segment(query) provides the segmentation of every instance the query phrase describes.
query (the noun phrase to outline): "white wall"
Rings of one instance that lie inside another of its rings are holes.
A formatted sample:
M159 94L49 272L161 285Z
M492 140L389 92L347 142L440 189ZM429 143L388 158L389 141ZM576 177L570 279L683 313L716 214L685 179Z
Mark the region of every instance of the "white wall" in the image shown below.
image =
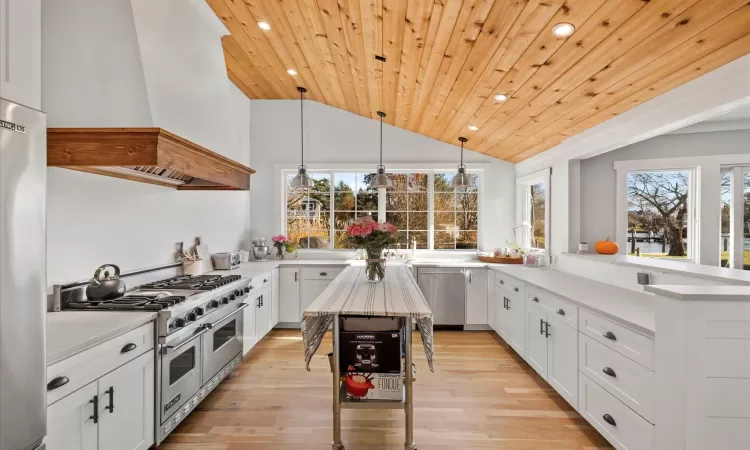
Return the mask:
M281 165L296 167L300 161L299 101L252 100L253 119L251 125L251 165L259 172L252 178L251 203L253 213L251 219L252 236L269 237L281 231L281 194L279 174ZM362 117L312 101L305 101L305 161L306 165L347 164L376 168L379 155L379 121ZM476 163L488 164L484 178L484 202L480 227L480 248L495 248L503 245L501 226L508 230L512 228L514 211L515 179L513 164L491 158L485 155L467 151L464 156L465 162L470 169ZM387 169L389 164L412 163L417 170L426 164L443 163L446 170L455 171L461 148L385 124L383 159Z
M158 126L184 137L246 165L250 165L249 143L250 101L226 78L219 31L206 21L212 20L189 2L170 0L155 2L120 0L43 0L43 107L48 113L49 127L108 127ZM173 262L174 243L182 241L191 246L194 237L201 236L212 252L236 250L249 234L250 192L190 192L50 167L48 171L47 259L48 285L79 280L90 276L99 264L116 262L124 271Z
M611 232L614 237L615 231L616 184L615 179L616 173L613 166L614 161L644 160L649 159L742 154L750 153L750 130L667 135L657 137L581 161L581 240L592 243L606 238Z

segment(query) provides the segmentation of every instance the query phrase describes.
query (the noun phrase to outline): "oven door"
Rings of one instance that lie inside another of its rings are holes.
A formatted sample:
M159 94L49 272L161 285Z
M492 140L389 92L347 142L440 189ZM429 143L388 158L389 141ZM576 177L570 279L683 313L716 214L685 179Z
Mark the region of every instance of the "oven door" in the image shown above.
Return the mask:
M163 345L161 353L161 381L160 415L162 424L186 402L192 398L200 389L202 385L202 341L201 337L207 333L208 329L204 327L196 330L195 333L184 339Z
M203 381L206 383L234 358L242 351L243 319L242 310L250 305L241 302L235 310L214 322L207 325L208 331L202 340L203 344Z

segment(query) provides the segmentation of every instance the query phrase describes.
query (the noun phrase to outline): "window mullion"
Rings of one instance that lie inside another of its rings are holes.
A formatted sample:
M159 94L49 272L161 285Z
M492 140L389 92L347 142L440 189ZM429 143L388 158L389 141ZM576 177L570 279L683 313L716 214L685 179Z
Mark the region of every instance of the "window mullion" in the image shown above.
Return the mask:
M427 250L434 250L435 239L434 232L434 217L435 213L434 208L434 178L435 174L434 171L428 172L428 235Z
M329 205L329 249L335 249L335 214L334 210L335 194L335 185L336 181L334 172L330 172L329 177L330 182L329 185L329 196L330 200Z
M729 259L731 268L743 270L744 264L744 191L744 180L742 167L733 167L732 172L730 195L730 234L731 238Z

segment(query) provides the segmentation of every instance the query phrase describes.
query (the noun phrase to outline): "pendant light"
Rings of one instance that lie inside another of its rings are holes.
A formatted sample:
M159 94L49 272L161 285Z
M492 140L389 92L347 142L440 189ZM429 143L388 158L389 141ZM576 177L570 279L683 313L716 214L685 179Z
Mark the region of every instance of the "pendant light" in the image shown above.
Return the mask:
M383 119L386 115L383 111L378 111L377 113L380 118L380 163L377 167L377 174L372 179L370 183L370 188L393 188L394 184L392 180L385 172L385 168L383 164Z
M307 91L305 87L297 87L298 92L300 92L300 107L301 129L301 163L298 168L298 172L290 182L290 188L295 189L308 189L314 187L314 181L306 174L306 167L304 164L304 133L303 98L304 93Z
M458 139L461 143L461 159L456 174L451 182L451 187L455 189L458 188L465 188L471 186L471 177L466 172L466 167L463 163L463 156L464 144L468 139L464 137L459 137Z

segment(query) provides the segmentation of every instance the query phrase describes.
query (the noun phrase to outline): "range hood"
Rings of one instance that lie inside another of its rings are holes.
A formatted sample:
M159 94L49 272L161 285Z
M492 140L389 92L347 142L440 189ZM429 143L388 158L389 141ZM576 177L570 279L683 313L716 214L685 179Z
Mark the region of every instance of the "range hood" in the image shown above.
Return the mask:
M47 166L59 167L153 184L184 190L250 190L250 175L254 174L255 170L160 128L49 128L47 135Z

